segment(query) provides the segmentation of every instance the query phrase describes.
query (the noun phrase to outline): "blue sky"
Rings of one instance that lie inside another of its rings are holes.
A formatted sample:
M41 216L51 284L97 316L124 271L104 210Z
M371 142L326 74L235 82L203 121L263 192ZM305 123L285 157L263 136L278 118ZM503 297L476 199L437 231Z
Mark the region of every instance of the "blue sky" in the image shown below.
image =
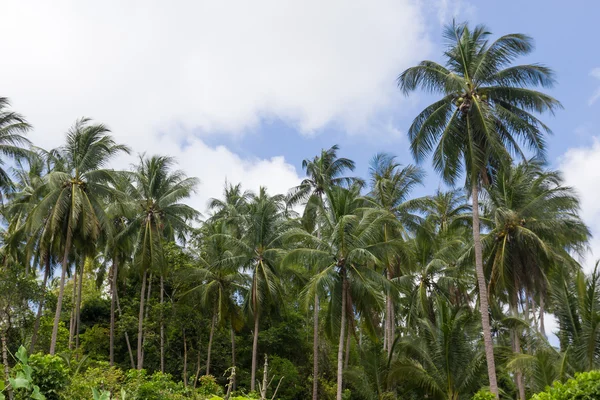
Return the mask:
M30 139L45 148L61 145L65 132L77 117L89 116L110 126L116 139L131 146L135 156L115 160L115 167L127 167L140 152L174 155L187 174L197 176L203 181L191 204L203 210L208 198L220 195L224 181L239 182L254 190L264 184L272 192L284 192L302 178L301 161L336 143L341 146L341 155L357 161L357 175L367 175L368 163L375 153L384 151L397 155L403 164L412 163L405 132L414 117L432 98L418 92L405 99L394 85L399 72L423 59L441 60L442 47L441 28L454 19L486 24L495 35L518 32L534 37L538 49L522 62L540 62L555 69L558 85L549 92L563 103L565 109L543 118L555 132L547 141L550 165L564 170L567 183L580 191L584 218L600 237L600 219L600 147L599 136L600 118L600 96L600 58L596 35L600 3L596 1L352 0L282 2L278 0L237 1L189 1L163 2L156 0L85 2L79 1L5 0L0 18L0 50L4 56L0 68L0 95L11 98L14 108L24 114L35 127ZM429 173L425 184L414 195L429 194L442 183L426 164ZM600 240L593 240L590 248L600 258ZM589 269L595 256L590 254L585 266Z

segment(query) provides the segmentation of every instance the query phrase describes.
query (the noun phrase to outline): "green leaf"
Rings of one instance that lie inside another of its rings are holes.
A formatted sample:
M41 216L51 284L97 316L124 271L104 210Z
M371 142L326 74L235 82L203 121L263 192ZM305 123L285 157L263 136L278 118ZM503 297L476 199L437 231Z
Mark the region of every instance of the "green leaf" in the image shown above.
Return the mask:
M21 345L15 354L15 357L22 363L26 365L28 362L28 358L27 351L23 345Z
M31 395L31 399L38 400L46 400L46 396L41 393L39 388L37 385L33 385L33 392Z
M23 377L21 373L18 373L16 378L9 378L9 381L13 389L28 388L30 387L30 384L28 380Z
M5 400L6 398L4 394L0 393L0 400Z

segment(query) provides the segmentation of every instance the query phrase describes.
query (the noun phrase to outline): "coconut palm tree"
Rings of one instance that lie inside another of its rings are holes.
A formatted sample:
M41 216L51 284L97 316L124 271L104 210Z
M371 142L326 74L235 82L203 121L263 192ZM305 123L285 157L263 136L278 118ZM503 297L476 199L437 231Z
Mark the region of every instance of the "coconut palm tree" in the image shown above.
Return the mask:
M283 265L313 265L318 272L311 278L305 290L305 298L312 299L316 293L330 296L329 314L339 316L339 337L337 361L337 400L342 398L344 354L348 315L355 315L352 306L354 298L358 310L365 310L369 304L373 308L369 311L375 311L383 304L379 288L387 286L387 280L372 268L383 265L382 257L390 243L385 241L382 234L384 223L393 224L396 220L388 213L376 208L368 207L368 203L360 194L360 185L354 185L350 188L334 186L325 190L325 201L321 204L322 228L320 235L298 228L291 229L287 235L287 240L297 243L296 247L287 254L283 261ZM364 320L372 326L372 322L364 312Z
M406 95L418 88L440 95L441 99L428 106L415 119L408 130L413 156L419 162L431 154L434 168L448 184L454 184L464 171L467 186L471 191L473 206L473 231L475 264L486 355L491 391L498 396L498 390L489 317L487 287L484 273L479 214L479 191L490 183L494 170L510 164L510 155L524 156L521 148L523 144L542 157L544 152L544 134L551 130L533 114L553 111L560 107L560 103L552 97L530 88L538 86L550 87L554 84L553 72L548 68L539 64L523 65L513 65L514 60L520 56L529 54L533 49L533 40L524 34L509 34L490 42L487 27L477 25L473 30L466 24L454 24L446 28L444 35L448 43L445 55L445 66L433 61L422 61L419 65L409 68L398 77L398 85Z
M250 287L245 297L244 307L253 318L253 334L251 380L251 392L256 389L256 375L258 355L258 337L260 325L260 316L267 304L280 296L279 277L279 265L281 254L282 235L286 229L286 220L287 214L283 195L270 196L265 189L261 187L259 193L251 196L250 200L243 207L243 215L238 226L242 229L238 237L235 232L220 234L215 236L224 238L231 253L220 262L223 267L232 268L239 268L251 278Z
M136 209L136 214L130 223L130 229L136 233L134 261L142 276L142 281L138 322L137 355L137 369L143 369L143 327L146 285L148 273L155 270L160 276L160 296L161 310L164 299L164 276L163 247L165 243L176 240L185 241L187 233L191 231L189 223L198 217L199 213L191 207L183 203L194 191L199 182L197 178L187 177L183 171L171 169L175 165L175 161L172 157L160 156L145 157L141 154L139 163L135 168L131 175L132 184L128 190L128 194ZM164 326L161 318L160 352L161 366L161 371L164 371Z
M339 158L337 154L339 147L335 145L327 150L323 149L320 154L312 159L303 160L302 167L307 176L300 185L290 190L287 201L290 206L301 203L305 204L303 219L304 226L309 230L314 230L320 235L319 228L316 223L319 217L315 214L317 210L322 209L323 195L328 188L335 186L347 186L360 181L357 177L345 177L346 173L355 169L355 164L352 160L345 158ZM312 396L313 400L318 400L319 353L319 295L315 293L313 309L313 385Z
M30 213L27 225L31 231L42 230L44 235L58 242L62 253L61 273L58 296L50 347L50 354L55 354L59 322L61 315L65 281L75 237L82 241L94 243L110 228L105 212L103 201L107 199L114 190L109 186L114 180L115 172L106 168L108 162L117 154L129 151L126 146L116 144L105 125L92 123L88 118L82 118L75 123L66 135L66 143L55 152L60 159L61 168L54 169L45 177L44 183L38 190L46 194Z
M489 209L490 231L483 241L491 269L490 288L492 292L505 293L513 316L518 318L520 304L526 312L532 299L530 297L537 294L543 305L548 286L548 277L557 267L577 269L579 264L572 258L571 253L578 253L582 255L590 233L578 215L579 201L572 189L562 185L562 179L559 172L544 170L543 164L536 160L531 161L499 171L497 177L488 190L488 200L485 207ZM517 354L521 352L520 338L522 333L518 323L511 334L513 351ZM521 400L525 400L525 386L519 370L515 377ZM539 315L543 322L543 309Z
M409 238L408 232L416 226L416 218L411 213L411 206L408 197L415 186L421 184L424 176L424 171L418 167L410 165L404 167L396 161L395 157L381 152L372 159L370 169L371 191L368 196L373 199L376 206L396 217L401 223L394 225L399 227L401 231L392 231L392 226L385 224L383 228L384 239L400 238L405 240ZM394 309L393 294L390 290L386 295L385 325L384 334L384 349L388 351L388 358L391 354L392 345L395 335ZM408 259L408 250L399 252L397 247L393 252L386 256L385 274L390 281L401 274L402 259Z
M12 181L9 173L3 168L7 158L17 160L27 158L31 155L31 152L25 148L32 144L23 136L32 128L23 116L13 111L9 110L10 102L8 98L0 97L0 157L0 190L4 193L12 187Z
M393 379L409 390L430 399L441 400L457 400L461 398L470 398L479 388L484 378L485 358L481 347L476 345L480 328L476 317L469 308L464 306L454 307L444 299L438 297L435 301L435 316L433 320L427 318L420 321L418 334L402 338L397 345L399 358L392 364L390 374Z

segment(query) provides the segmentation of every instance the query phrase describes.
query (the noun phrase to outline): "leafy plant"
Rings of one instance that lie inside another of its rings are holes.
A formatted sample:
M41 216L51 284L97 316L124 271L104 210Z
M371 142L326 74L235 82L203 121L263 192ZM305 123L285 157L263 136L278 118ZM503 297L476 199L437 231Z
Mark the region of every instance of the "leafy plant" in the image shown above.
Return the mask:
M46 398L41 392L39 387L33 383L33 369L29 364L27 351L24 346L21 345L15 355L18 361L18 365L15 378L9 378L10 388L16 391L21 390L26 393L26 398L36 400L45 400ZM5 400L5 395L0 392L0 400Z
M577 400L596 399L600 398L600 371L596 370L588 372L576 374L575 378L570 379L565 383L555 382L552 387L547 388L544 392L534 395L531 400Z

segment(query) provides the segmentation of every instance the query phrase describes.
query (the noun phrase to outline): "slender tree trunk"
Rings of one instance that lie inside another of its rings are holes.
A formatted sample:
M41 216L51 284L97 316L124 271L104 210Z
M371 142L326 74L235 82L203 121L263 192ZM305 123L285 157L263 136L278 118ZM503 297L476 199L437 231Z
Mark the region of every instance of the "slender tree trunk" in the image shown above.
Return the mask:
M342 400L343 374L343 361L345 332L346 318L346 300L347 282L345 274L345 270L342 273L342 291L341 298L342 296L341 315L340 334L339 339L337 361L337 387L336 400Z
M58 331L59 325L62 309L62 305L64 296L64 292L65 282L68 265L68 260L69 252L71 244L71 238L69 234L67 237L62 265L61 275L59 287L59 294L58 294L56 310L53 327L50 346L50 354L54 355L56 351L56 346L58 335Z
M547 335L546 334L544 318L545 318L544 313L545 315L545 304L544 293L540 293L540 309L539 313L540 313L539 319L540 323L540 331L543 336L543 337L547 339Z
M80 327L81 318L80 315L82 299L82 288L85 271L85 257L82 264L81 271L78 284L78 291L76 307L75 316L76 314L75 323L75 349L77 350L79 349ZM77 353L76 358L79 359L79 355Z
M6 330L2 329L0 338L2 349L2 356L4 368L5 382L7 388L8 386L7 392L9 400L13 400L13 392L11 387L10 389L9 380L10 375L9 368L7 350Z
M485 350L489 382L491 392L495 394L496 398L499 398L499 392L497 382L494 355L493 343L491 331L487 288L483 266L482 244L480 234L479 205L479 190L477 182L474 182L472 189L473 217L473 234L474 244L476 273L480 300L480 311L482 324Z
M211 353L213 340L214 331L216 323L217 315L214 311L211 324L211 328L209 336L209 340L207 353L206 370L205 375L210 375L210 374Z
M153 275L151 272L148 279L148 286L146 302L145 307L145 315L143 319L148 320L150 304L151 295L152 281ZM145 353L144 353L146 337L146 333L145 330L142 330L142 354L141 352L142 360L142 364L143 364Z
M160 364L161 372L164 373L164 353L165 349L164 340L164 314L163 310L164 300L164 278L161 273L160 282Z
M36 313L36 317L34 325L30 347L30 353L34 353L35 349L35 345L37 340L37 336L43 312L44 305L47 286L47 281L49 276L50 266L50 258L48 254L46 257L46 265L42 285L42 290L40 302Z
M143 328L145 304L145 295L147 276L147 271L144 271L142 279L140 300L140 304L138 320L138 327L137 350L137 369L140 370L143 368Z
M253 340L252 359L251 382L251 391L255 391L256 386L255 386L257 362L258 339L259 329L259 320L258 311L255 307L254 312L254 325Z
M185 329L183 329L183 337L184 357L183 376L184 383L184 387L188 388L187 387L187 342L185 333Z
M115 339L116 299L118 264L117 258L115 257L112 264L110 274L110 293L111 297L110 326L110 336L109 353L109 357L110 367L114 366L114 343Z
M317 293L315 293L314 302L314 306L313 313L314 311L313 326L313 387L312 400L318 400L318 389L319 367L319 298Z
M349 363L350 354L351 346L351 338L352 334L350 331L351 327L351 323L347 323L348 327L347 331L345 348L344 363L344 370L348 369ZM347 319L349 318L347 315Z
M235 332L232 326L230 330L231 336L232 355L231 362L232 366L235 370L236 366L236 349ZM232 380L232 390L235 391L236 389L236 376L234 373Z
M201 345L202 344L198 343L197 366L193 386L195 390L196 389L197 383L200 375L201 367L201 353L200 348L201 350Z
M387 336L386 338L387 344L386 351L387 349L388 360L391 355L393 347L393 343L395 335L395 327L394 314L393 299L391 293L388 293L386 300L386 324L387 328L386 331ZM388 280L392 279L391 271L388 268L387 275Z
M131 369L135 369L136 365L135 364L133 353L128 333L125 329L124 334L130 359L131 367ZM114 291L117 308L117 310L119 314L119 318L122 318L122 311L120 307L120 304L118 294L117 286L115 284L115 293Z
M75 306L77 302L77 298L78 276L78 272L75 264L73 279L73 283L72 308L70 314L69 337L69 350L72 350L74 342L75 324L76 326L75 319L76 315L75 314Z
M266 400L266 395L268 383L268 359L266 353L265 355L265 359L263 371L263 375L262 384L260 388L260 399L262 400Z
M518 370L515 374L515 383L517 387L519 395L519 400L526 400L525 395L525 387L523 381L523 374ZM521 354L520 338L520 334L519 329L515 327L512 331L512 345L514 354ZM515 287L513 295L512 304L512 312L514 317L518 318L518 295L519 285L515 276Z

